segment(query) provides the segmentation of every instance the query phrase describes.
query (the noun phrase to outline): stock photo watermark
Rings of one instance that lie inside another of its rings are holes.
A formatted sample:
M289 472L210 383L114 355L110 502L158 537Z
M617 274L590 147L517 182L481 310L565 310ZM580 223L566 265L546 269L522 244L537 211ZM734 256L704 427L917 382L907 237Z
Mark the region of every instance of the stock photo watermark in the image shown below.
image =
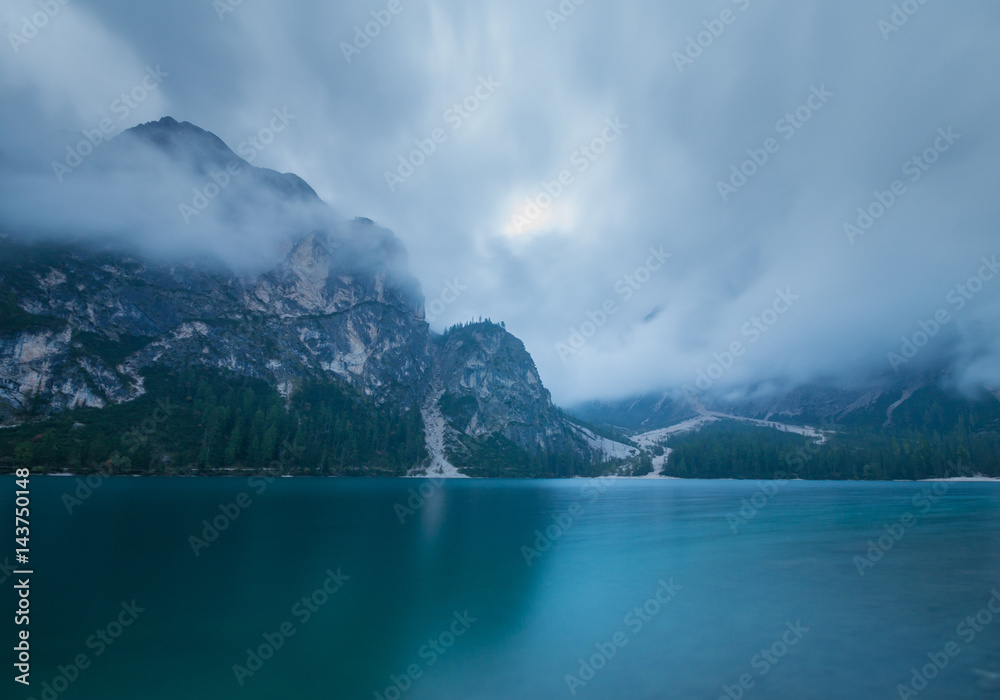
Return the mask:
M579 7L585 4L586 0L562 0L555 10L550 9L546 11L545 17L552 31L555 32L561 24L567 22L575 13Z
M859 577L864 577L869 569L874 568L905 536L912 528L919 524L920 518L927 515L948 493L950 487L944 482L938 482L931 487L925 488L911 499L912 508L894 522L882 526L883 533L877 538L868 540L865 556L855 555L852 560L858 572Z
M461 284L458 277L451 281L445 281L444 286L438 296L426 304L425 319L428 322L432 322L441 316L445 311L448 306L456 302L463 292L468 290L467 286Z
M296 624L288 619L278 625L275 632L266 632L262 633L263 642L255 648L246 648L246 660L244 664L233 664L232 669L236 682L241 686L263 668L264 664L271 659L297 631ZM352 577L344 574L339 567L335 572L330 569L325 570L326 577L320 586L307 595L303 596L291 606L290 613L301 625L307 624Z
M901 167L905 179L896 179L884 190L875 190L873 194L874 198L870 203L857 209L858 215L854 222L846 222L843 226L843 230L852 246L858 237L862 237L874 227L875 223L882 219L909 191L906 181L913 184L921 180L941 158L944 154L948 153L961 138L961 134L955 133L952 127L938 129L937 135L930 146L905 161Z
M574 169L563 169L554 177L543 182L539 192L534 196L526 199L524 208L513 215L509 229L516 233L522 233L543 219L555 202L559 200L576 182L576 176L585 172L608 150L610 145L618 140L628 128L628 124L622 123L619 116L605 120L605 125L600 134L587 143L583 144L571 153L569 160Z
M585 313L586 319L577 326L572 327L566 339L562 342L556 343L555 349L561 361L565 363L572 357L576 356L585 346L622 308L621 304L628 302L650 281L655 273L660 271L673 255L664 251L664 246L649 248L649 255L643 264L630 273L617 280L612 286L619 299L608 297L597 309L589 310Z
M947 668L951 661L962 653L964 645L971 645L1000 615L1000 592L995 588L990 591L992 596L980 610L966 618L955 627L955 635L960 641L951 640L945 643L941 649L927 653L928 664L911 668L911 675L908 683L897 685L897 690L900 700L906 700L917 697L936 678Z
M734 24L739 16L731 9L725 9L716 17L702 22L705 29L693 36L688 36L684 52L674 51L672 57L679 73L683 74L684 70L704 54L721 37L728 27ZM730 0L743 12L750 8L753 0Z
M883 37L884 41L888 42L892 35L902 29L909 21L914 16L930 1L928 0L905 0L900 4L894 4L892 7L892 12L887 19L879 19L876 24L877 27Z
M389 0L384 9L370 11L372 19L362 26L355 26L353 39L351 43L345 42L340 42L340 49L347 63L351 64L354 58L359 55L393 22L395 17L402 13L404 6L404 0ZM405 0L408 4L409 0Z
M910 336L902 336L899 352L891 352L886 355L890 366L897 373L912 360L947 326L955 319L953 314L963 310L1000 272L1000 264L995 254L990 258L982 257L982 265L974 275L948 292L944 301L955 308L951 311L944 307L938 309L929 320L920 319L917 324L919 329Z
M210 180L200 187L193 188L193 197L190 204L179 203L179 213L185 224L189 225L194 217L199 215L227 188L241 175L248 170L243 164L234 160L226 165L225 169L210 172ZM250 137L241 142L237 148L237 153L248 163L252 163L257 156L274 142L275 137L284 131L296 116L288 111L287 107L272 109L273 115L267 124Z
M574 696L591 681L633 638L644 630L679 593L684 588L674 583L672 578L668 580L661 579L657 582L659 586L653 595L642 604L636 606L624 616L622 623L623 627L611 635L608 641L594 643L595 652L586 658L579 658L577 672L565 674L564 680L571 695Z
M709 390L735 365L737 360L745 355L748 347L755 344L772 328L784 314L788 313L800 297L792 292L791 287L784 290L776 290L776 297L769 307L758 316L753 317L741 327L740 333L748 341L734 340L724 351L713 353L713 361L704 368L697 370L695 385L686 384L682 389L689 399L696 397L699 392Z
M779 491L781 487L788 483L788 475L781 471L777 471L771 481L756 481L757 490L749 498L745 497L740 500L741 508L735 513L731 512L726 515L726 519L733 534L738 534L740 528L746 525L757 516L761 511Z
M770 137L765 140L760 148L748 148L746 152L749 158L738 165L731 165L728 181L717 180L716 187L724 203L728 202L730 198L746 185L750 179L760 172L781 148L781 143L775 137ZM796 135L815 114L821 110L834 95L823 84L818 87L810 86L810 94L806 101L792 112L788 113L776 122L775 130L786 142L792 140Z
M522 545L520 550L527 566L531 567L534 561L552 549L582 516L585 511L585 505L594 503L608 491L610 479L606 478L599 478L581 488L581 497L588 497L586 504L581 501L573 503L562 511L551 515L552 523L543 530L535 529L535 538L530 545Z
M456 611L452 614L452 620L445 630L435 636L430 638L417 650L417 655L421 661L408 664L401 674L391 674L388 679L390 684L382 691L374 691L374 700L399 700L424 674L426 669L433 666L448 653L455 643L469 631L478 619L470 615L469 609L462 612Z
M213 7L214 8L220 21L225 21L227 14L235 12L238 7L242 5L243 0L213 0Z
M401 525L405 523L407 518L416 514L438 491L444 484L446 480L437 478L430 478L417 489L413 488L408 489L408 498L405 504L397 502L393 508L395 514Z
M740 500L741 506L737 512L728 512L726 519L733 534L738 534L740 529L750 523L772 500L789 481L795 478L795 474L779 470L775 472L770 480L756 482L757 489L749 498L745 497ZM809 440L805 446L788 451L784 456L783 462L791 469L804 466L816 456L829 441L827 435L835 433L840 426L827 418L824 418L819 432L819 436Z
M6 582L7 580L15 570L15 569L10 563L9 557L4 559L2 563L0 563L0 584Z
M188 542L195 557L199 557L202 551L218 540L221 534L227 530L238 519L242 513L253 505L253 499L247 491L242 491L230 503L220 503L217 507L218 513L202 521L202 529L199 534L188 536ZM286 441L279 454L279 458L271 463L268 468L274 473L279 474L303 452L301 447ZM247 479L247 484L258 496L262 495L275 480L275 476L254 476Z
M7 37L15 54L20 52L21 48L37 37L42 30L61 12L62 8L68 4L70 0L35 0L40 10L29 16L22 16L20 29L16 32L8 32Z
M384 178L390 191L394 193L399 185L403 184L428 162L428 161L449 138L449 131L442 127L437 127L425 138L414 140L415 148L406 154L400 154L397 166L394 171L384 171ZM452 133L457 132L494 94L503 85L491 75L484 77L480 76L478 84L471 93L445 110L441 118Z
M145 76L130 89L122 93L110 103L109 110L118 117L118 123L105 116L95 127L82 130L81 133L85 138L74 145L66 145L66 155L62 161L52 161L52 168L58 182L62 182L65 177L77 168L99 147L113 138L123 130L122 123L152 94L158 90L164 79L170 75L158 65L154 68L147 65Z
M121 638L125 631L135 623L146 609L137 605L134 599L129 602L123 601L119 604L121 609L110 622L98 629L85 640L86 649L94 651L92 656L86 652L79 653L67 664L57 666L57 673L52 679L41 684L40 700L54 700L69 689L72 684L92 665L94 659L100 657ZM27 652L27 642L23 640L26 648L20 649L15 647L19 660L15 665L26 662L20 661L20 655ZM25 685L30 685L26 671L24 681L17 680ZM33 696L27 700L35 700Z
M820 431L823 436L822 438L810 441L805 447L792 450L784 456L784 461L787 467L793 470L804 466L815 458L819 453L824 445L828 444L828 437L825 433L835 434L841 427L836 421L824 416L821 422L822 427Z
M767 647L762 649L751 658L750 665L759 678L766 676L791 650L801 642L810 629L802 624L801 619L794 622L786 622L785 629L779 639ZM757 680L751 672L742 673L736 684L722 684L723 695L719 696L719 700L742 700L750 689L754 687Z
M149 416L121 437L128 449L127 453L130 457L156 433L161 425L167 421L181 406L173 404L169 398L157 400L155 409ZM101 464L96 473L77 478L75 483L76 488L72 493L64 492L61 499L64 506L70 515L87 500L103 485L107 477L112 475L112 469L115 459L113 456L109 463Z

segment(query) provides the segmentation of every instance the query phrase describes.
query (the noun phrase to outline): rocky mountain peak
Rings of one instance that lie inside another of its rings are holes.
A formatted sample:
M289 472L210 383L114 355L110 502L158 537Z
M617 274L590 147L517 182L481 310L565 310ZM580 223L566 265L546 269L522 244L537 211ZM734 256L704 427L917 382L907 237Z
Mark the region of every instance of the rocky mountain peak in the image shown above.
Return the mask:
M264 381L303 421L325 395L344 395L337 411L357 400L370 434L350 437L350 411L340 420L326 408L330 429L346 435L351 450L362 450L358 443L401 424L408 433L421 415L434 417L436 459L446 446L470 465L499 460L514 470L549 469L549 456L564 455L563 472L598 457L580 440L555 407L525 346L502 326L487 321L456 326L437 337L424 320L424 298L398 237L368 219L345 220L329 209L299 177L252 166L210 132L166 116L123 133L102 155L104 167L112 169L131 159L158 166L145 148L220 182L222 169L232 174L220 190L206 235L215 235L219 226L237 241L243 228L263 217L280 232L282 257L261 271L241 271L199 261L198 257L159 259L155 254L107 245L98 251L76 242L44 245L15 231L0 243L0 284L10 291L4 301L7 318L0 328L0 420L8 423L54 416L85 407L116 407L143 397L151 386L163 387L162 373L203 371L216 382ZM111 187L122 178L94 179ZM240 452L231 438L230 460ZM273 414L268 420L276 429L282 422ZM417 454L408 438L405 455ZM389 459L375 448L372 459ZM150 372L162 379L147 383Z

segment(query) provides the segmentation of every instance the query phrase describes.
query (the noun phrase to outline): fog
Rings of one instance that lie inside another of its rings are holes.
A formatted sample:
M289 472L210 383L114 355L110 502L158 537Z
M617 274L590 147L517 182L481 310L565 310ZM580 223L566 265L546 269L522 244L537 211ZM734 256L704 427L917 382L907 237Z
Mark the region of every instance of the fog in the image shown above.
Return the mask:
M501 321L525 343L558 403L618 397L700 382L714 389L827 381L859 383L874 375L948 364L959 386L1000 382L1000 215L995 203L1000 8L993 2L781 2L722 0L707 4L491 1L294 3L181 0L153 5L116 0L37 3L16 0L4 4L0 73L0 227L22 235L91 237L171 260L207 255L241 269L261 269L283 251L290 234L319 226L354 232L342 223L360 215L396 232L429 301L456 287L462 293L431 321L435 329L483 315ZM266 183L236 175L202 211L194 205L213 175L158 148L122 149L112 134L167 115L211 131L250 164L301 177L335 215L291 179L279 179L293 197L272 197ZM75 167L71 153L83 140L99 142Z

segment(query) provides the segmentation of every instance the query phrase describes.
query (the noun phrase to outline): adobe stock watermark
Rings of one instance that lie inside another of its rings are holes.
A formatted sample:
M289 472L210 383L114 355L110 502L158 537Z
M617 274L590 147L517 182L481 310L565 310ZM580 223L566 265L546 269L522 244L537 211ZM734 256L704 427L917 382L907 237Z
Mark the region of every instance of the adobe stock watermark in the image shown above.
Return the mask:
M770 481L757 481L757 490L748 498L741 499L741 508L735 513L728 513L726 518L734 535L739 533L739 529L750 523L790 480L795 478L795 473L778 470L773 475ZM810 439L804 447L795 448L785 453L783 461L791 469L802 467L815 458L828 442L828 433L835 433L841 427L835 422L824 416L819 429L820 437Z
M594 643L595 652L586 658L579 658L577 672L564 674L564 680L571 695L574 696L591 681L635 636L642 632L683 589L680 585L675 584L672 578L668 580L661 579L657 582L659 586L651 597L642 604L635 607L625 615L622 621L622 628L611 635L608 641Z
M193 195L190 203L178 203L179 213L185 224L190 225L193 218L201 214L233 181L247 170L243 163L233 160L222 170L210 172L210 180L203 185L192 189ZM280 109L274 108L269 122L255 134L241 142L237 148L237 153L249 163L274 142L276 135L282 133L296 116L289 113L287 106Z
M235 12L238 7L242 5L243 0L213 0L213 8L216 12L220 22L225 21L227 14Z
M571 328L568 336L564 342L556 343L555 348L560 360L565 363L580 352L590 338L594 337L609 321L611 317L617 314L622 308L621 304L628 302L650 281L655 273L661 270L673 254L664 252L664 245L657 248L650 247L645 263L615 282L612 288L619 298L608 297L597 309L586 312L586 320L577 326Z
M52 679L41 684L40 700L55 700L69 689L72 684L81 677L82 672L90 668L96 658L100 657L121 638L127 628L132 626L147 609L137 605L134 599L130 602L123 601L119 604L121 609L110 622L98 629L85 640L86 649L94 651L92 655L86 652L79 653L67 665L57 665L57 673ZM13 665L24 674L28 673L19 667L21 653L26 651L15 646L19 661ZM27 676L22 684L29 685ZM27 700L35 700L33 696ZM28 642L22 641L25 646Z
M694 36L688 36L684 52L673 51L672 57L679 73L683 74L684 70L704 54L722 35L728 27L735 23L739 15L731 9L724 9L719 16L703 22L705 29ZM747 10L752 5L752 0L731 0L742 12Z
M846 222L842 228L852 246L858 237L863 236L873 228L874 224L885 216L909 190L903 179L895 179L885 191L878 190L874 191L874 199L866 206L857 208L858 216L854 223ZM961 138L961 134L954 133L952 126L938 129L937 136L930 146L903 163L902 172L908 182L915 184L940 160L942 155L950 151Z
M180 406L172 404L169 398L157 400L156 407L149 416L122 436L122 440L128 448L129 458L158 431L160 425L166 422ZM106 478L110 476L112 472L105 464L94 474L77 478L75 483L76 489L71 493L64 491L61 500L69 515L73 514L75 508L80 506L93 495L93 493L103 485Z
M877 539L867 541L868 547L864 556L855 555L852 560L860 577L864 577L868 569L872 568L886 556L905 536L909 530L918 525L921 517L927 515L938 502L942 500L949 490L949 485L945 482L937 482L932 486L923 489L911 499L912 510L908 511L893 523L881 526L884 531Z
M392 171L384 171L384 178L391 192L395 192L397 187L402 184L424 166L427 162L449 138L449 131L442 127L436 127L426 138L414 140L415 149L406 154L401 154L398 159L398 166ZM452 133L458 131L494 94L503 85L491 75L484 77L480 76L478 84L470 94L444 111L442 115L442 120Z
M751 658L750 666L757 673L758 679L764 677L788 654L791 649L799 644L811 629L802 625L801 620L785 623L785 630L781 635L779 639L767 647L762 649ZM723 684L722 689L723 693L718 700L742 700L748 691L754 687L757 681L751 672L742 673L735 685Z
M567 22L572 15L574 15L578 8L584 4L587 0L562 0L555 10L550 9L546 11L545 17L549 24L551 31L556 32L561 24Z
M884 41L888 42L890 38L894 33L899 31L915 15L916 15L929 0L905 0L900 4L894 4L892 7L893 10L888 19L878 19L876 25L883 37Z
M725 351L713 353L713 361L707 367L697 370L695 385L686 384L682 389L689 398L694 397L701 391L707 391L733 367L738 359L744 356L748 348L759 341L778 321L781 317L789 311L800 298L792 292L791 287L784 290L777 290L775 300L758 316L754 316L741 327L741 334L747 341L734 340Z
M395 503L393 509L395 514L401 525L405 524L407 518L416 514L437 492L445 483L445 479L433 478L429 478L418 488L412 488L408 489L408 498L405 504L399 502Z
M29 17L21 16L21 25L18 32L8 32L7 37L15 54L19 53L21 48L37 37L42 30L59 14L63 7L67 5L70 0L35 0L40 9Z
M839 431L841 426L833 420L828 417L824 417L821 421L821 428L819 429L822 437L818 439L810 440L806 446L789 451L784 457L784 461L786 465L791 471L802 467L814 459L821 450L824 445L828 444L828 437L826 433L835 433Z
M940 675L947 667L951 661L962 653L964 645L971 645L1000 615L1000 590L995 588L990 591L992 596L980 610L966 618L956 626L955 635L960 641L951 640L944 644L940 651L932 651L927 654L928 662L920 667L911 667L911 676L908 683L898 685L897 690L900 700L908 700L916 697L929 686L930 682Z
M995 254L989 259L985 257L981 258L982 265L974 275L948 292L945 301L954 308L951 312L945 307L939 308L929 320L920 320L916 325L920 328L910 336L901 337L902 342L899 353L893 352L888 353L887 358L892 369L898 373L902 367L908 364L954 319L953 313L959 312L983 290L987 284L995 278L1000 271L1000 265Z
M461 284L458 277L451 281L445 281L444 286L436 299L432 300L426 304L425 319L428 323L432 322L441 316L445 311L448 306L456 302L463 292L467 291L468 287Z
M756 174L762 170L771 159L781 148L780 141L772 136L765 140L760 148L749 148L746 152L749 158L738 165L731 165L728 182L718 179L716 186L723 202L728 202L730 198L746 185ZM774 129L786 142L791 140L817 112L821 110L835 94L826 90L825 83L818 86L810 86L810 94L803 104L777 121Z
M355 56L360 55L371 43L376 38L392 23L395 17L402 13L404 5L402 0L390 0L384 9L370 11L372 19L362 26L355 26L353 39L351 43L345 42L340 42L340 49L347 63L351 64Z
M452 613L452 620L445 630L435 636L428 639L417 651L420 662L409 663L400 675L391 674L388 679L390 684L382 691L374 691L374 700L398 700L422 677L427 669L433 666L450 651L457 641L467 633L478 619L470 615L469 609L462 612L456 611Z
M202 521L202 529L200 534L187 537L195 557L199 557L202 550L206 549L220 537L240 516L243 512L253 505L253 497L246 491L241 491L232 502L218 504L218 514ZM279 454L279 458L271 462L268 468L274 473L282 473L287 466L300 456L303 451L301 447L286 440ZM257 496L262 495L275 480L274 476L254 476L247 479L247 486L254 491Z
M244 664L233 664L232 669L236 682L241 686L263 668L265 662L269 661L297 631L296 624L290 620L285 620L277 626L277 630L273 633L265 632L261 635L264 641L255 648L246 648L246 660ZM290 613L301 625L305 625L340 591L351 576L345 575L338 566L336 572L330 569L325 570L326 577L317 589L297 600L291 607Z
M10 564L9 557L6 557L0 565L0 584L4 583L12 575L16 568Z
M62 182L65 176L71 173L100 146L113 138L123 130L122 123L152 94L158 90L164 79L171 74L162 70L159 64L154 68L146 65L146 75L128 91L122 93L110 103L109 110L119 118L117 123L108 117L102 118L94 128L85 129L80 132L85 138L74 145L67 145L65 158L61 161L52 161L52 168L58 182Z
M571 504L563 511L550 515L553 522L543 530L535 529L535 538L531 545L522 545L520 551L528 567L532 566L534 561L552 549L582 516L585 510L583 502L576 502ZM592 504L608 491L611 479L604 477L593 480L581 489L581 497L587 497L587 504Z
M587 171L628 128L628 124L622 124L620 116L605 120L605 125L600 134L573 151L570 157L570 164L576 169L563 169L553 179L542 182L541 191L535 196L525 200L525 208L512 216L511 227L519 234L543 217L550 207L570 188L575 184L575 176Z
M741 508L735 513L731 512L726 515L726 519L733 534L738 534L740 528L746 525L757 516L761 511L779 491L781 487L788 483L788 475L782 471L776 471L772 480L756 482L757 489L749 498L745 497L740 500Z

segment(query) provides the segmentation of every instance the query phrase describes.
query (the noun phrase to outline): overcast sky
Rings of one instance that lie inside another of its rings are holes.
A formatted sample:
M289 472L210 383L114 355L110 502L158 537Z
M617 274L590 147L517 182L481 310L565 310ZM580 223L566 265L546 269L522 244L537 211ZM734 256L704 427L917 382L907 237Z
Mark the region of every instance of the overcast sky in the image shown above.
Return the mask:
M257 153L254 164L298 174L344 216L366 216L397 232L430 304L435 329L480 315L501 321L527 345L557 402L617 397L693 382L710 369L717 386L763 380L855 379L891 370L892 354L912 354L902 339L932 335L912 363L948 354L966 380L1000 382L1000 275L982 262L1000 254L998 195L1000 6L989 0L909 2L720 0L697 3L515 0L318 2L176 0L168 3L2 0L0 59L0 161L5 171L51 172L53 136L62 147L107 119L118 129L170 115L210 130L236 150L284 109L288 125ZM44 206L20 214L45 219ZM946 312L940 333L929 320Z

